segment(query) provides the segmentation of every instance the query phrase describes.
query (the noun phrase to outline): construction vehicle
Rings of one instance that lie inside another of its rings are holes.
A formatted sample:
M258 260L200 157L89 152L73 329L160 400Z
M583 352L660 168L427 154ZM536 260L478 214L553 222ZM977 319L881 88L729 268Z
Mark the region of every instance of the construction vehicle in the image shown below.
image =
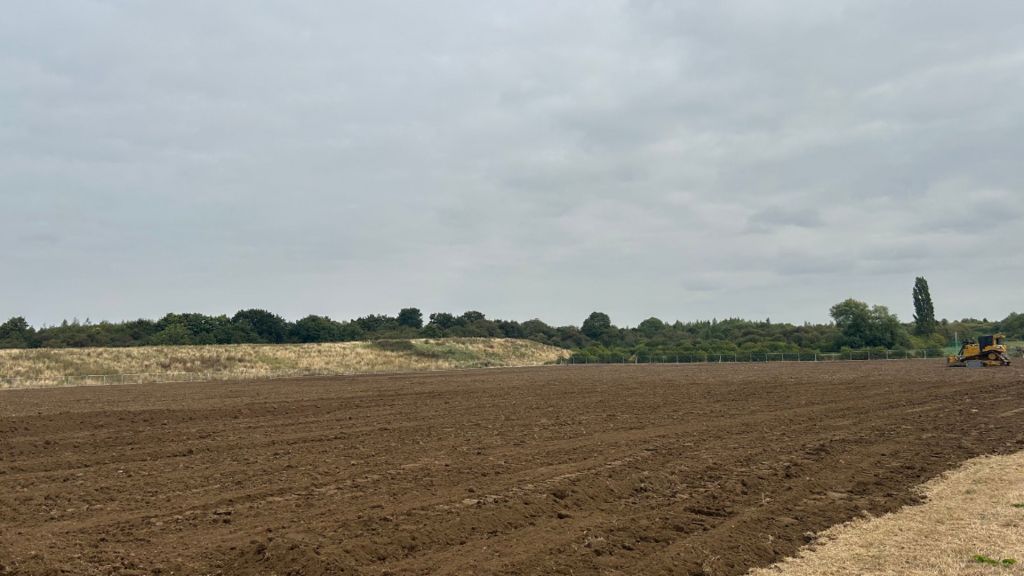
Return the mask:
M964 367L975 368L995 366L1010 366L1010 361L1005 344L1005 335L997 334L978 337L976 341L970 339L964 340L958 355L947 356L947 367Z

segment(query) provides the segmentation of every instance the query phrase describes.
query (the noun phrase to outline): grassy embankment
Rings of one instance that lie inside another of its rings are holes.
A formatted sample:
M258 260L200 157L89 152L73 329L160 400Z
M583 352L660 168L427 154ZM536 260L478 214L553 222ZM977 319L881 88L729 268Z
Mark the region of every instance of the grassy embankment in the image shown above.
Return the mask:
M0 350L0 388L188 380L254 378L302 375L413 371L550 364L567 355L569 351L524 340L468 338L399 341L357 342L296 345L159 346L155 347L67 349Z

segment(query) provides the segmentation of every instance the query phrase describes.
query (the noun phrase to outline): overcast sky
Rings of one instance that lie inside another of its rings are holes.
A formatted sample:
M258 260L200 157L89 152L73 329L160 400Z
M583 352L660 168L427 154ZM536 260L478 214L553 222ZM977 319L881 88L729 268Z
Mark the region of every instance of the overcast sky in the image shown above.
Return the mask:
M887 305L909 322L914 276L928 277L939 317L999 317L1024 308L1024 2L962 0L623 1L336 0L272 1L9 0L0 24L0 318L23 315L36 326L72 317L117 320L189 311L229 314L244 307L268 308L293 320L312 312L343 319L418 305L425 312L479 310L491 317L579 324L591 310L605 310L618 325L634 325L648 316L686 320L736 316L777 321L825 321L831 305L848 297Z

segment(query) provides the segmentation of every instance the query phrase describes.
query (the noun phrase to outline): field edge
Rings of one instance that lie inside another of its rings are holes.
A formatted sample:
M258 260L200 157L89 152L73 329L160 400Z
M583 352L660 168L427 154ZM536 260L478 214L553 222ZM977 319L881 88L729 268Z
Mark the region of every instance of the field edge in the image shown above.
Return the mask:
M817 535L817 539L794 556L768 567L751 570L748 576L836 576L844 574L874 575L895 574L940 576L1001 574L1006 575L1024 575L1024 467L1024 450L1010 454L978 456L917 487L924 501L881 516L860 518L831 527Z

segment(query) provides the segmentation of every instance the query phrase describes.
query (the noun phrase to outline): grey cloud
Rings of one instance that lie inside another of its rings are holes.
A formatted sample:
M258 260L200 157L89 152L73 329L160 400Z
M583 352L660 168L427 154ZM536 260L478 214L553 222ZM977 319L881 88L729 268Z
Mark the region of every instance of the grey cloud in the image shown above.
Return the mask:
M980 250L1010 240L1022 222L1024 99L1024 4L1003 0L972 6L950 0L903 2L674 2L654 0L508 4L451 0L419 5L406 2L67 2L14 2L0 28L0 254L10 275L0 285L0 317L23 313L38 324L73 316L116 319L179 310L223 312L254 304L293 316L314 312L346 317L418 304L429 311L476 308L497 316L576 324L593 309L604 309L623 325L651 317L771 316L775 320L823 320L830 304L851 295L886 304L909 318L912 277L928 275L944 316L1000 315L978 302L966 277L989 277L1006 309L1020 309L1021 255L978 256Z

